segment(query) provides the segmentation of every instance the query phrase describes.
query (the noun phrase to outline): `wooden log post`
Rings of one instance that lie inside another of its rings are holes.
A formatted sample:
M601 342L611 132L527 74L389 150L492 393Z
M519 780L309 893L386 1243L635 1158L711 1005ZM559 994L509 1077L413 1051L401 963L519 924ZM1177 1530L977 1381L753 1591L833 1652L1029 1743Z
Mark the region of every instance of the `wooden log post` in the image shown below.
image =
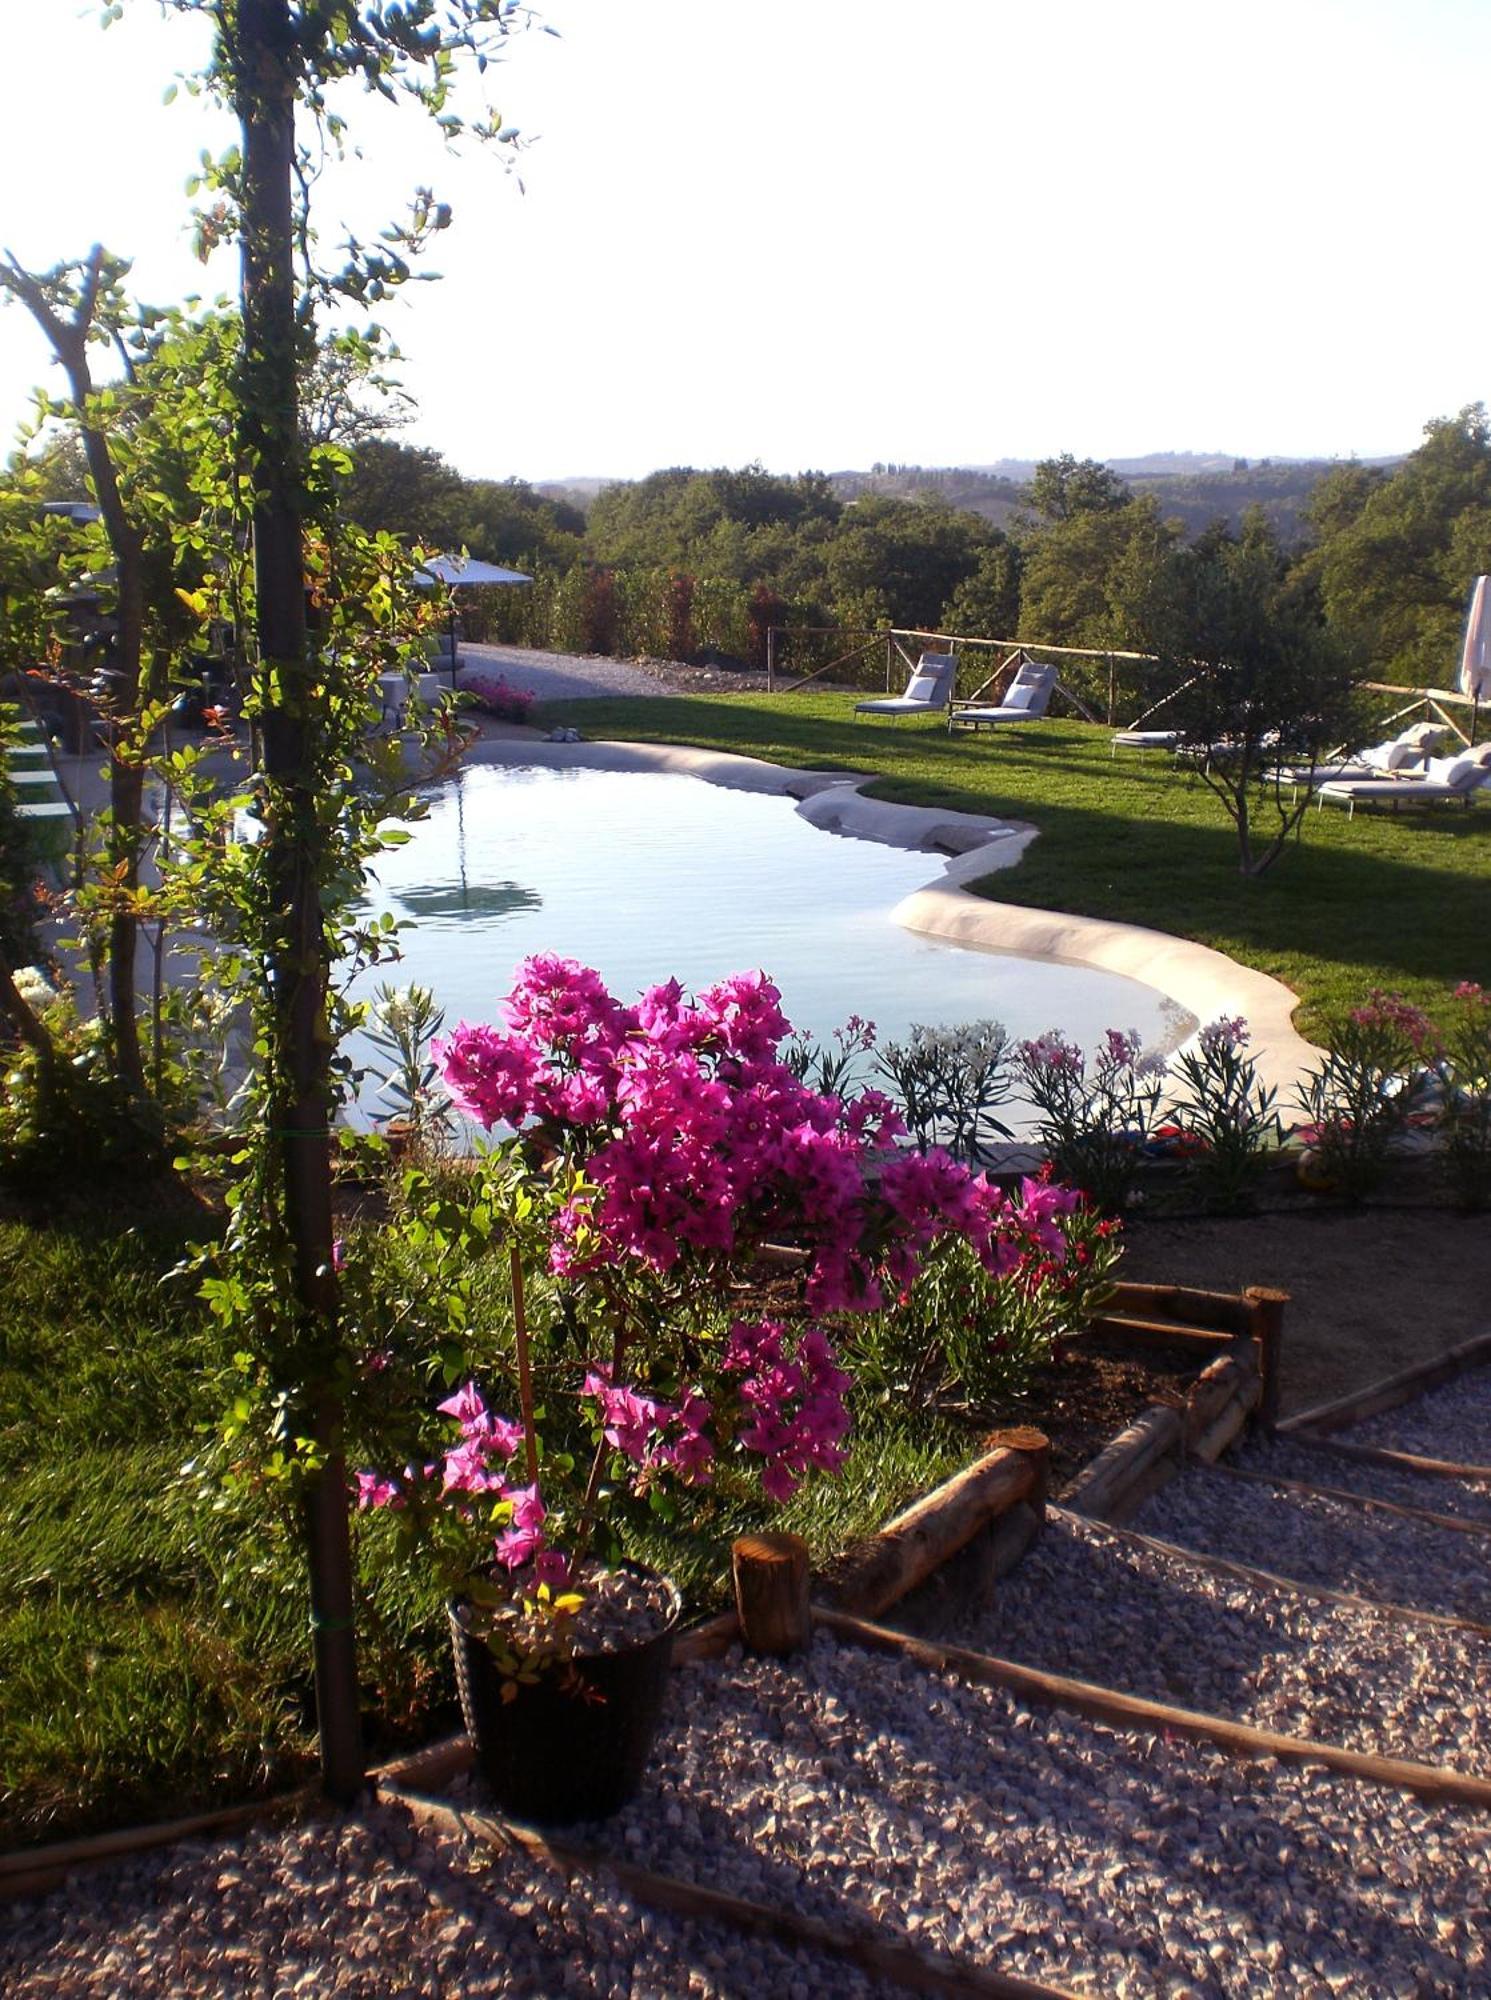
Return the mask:
M809 1595L810 1570L808 1545L802 1537L788 1532L742 1536L732 1543L732 1571L741 1636L746 1647L757 1653L788 1656L804 1649L809 1642L811 1626Z
M1237 1392L1237 1364L1232 1356L1223 1356L1209 1364L1196 1379L1187 1395L1183 1417L1184 1439L1187 1451Z
M1252 1317L1251 1333L1257 1348L1257 1362L1262 1388L1258 1411L1259 1423L1271 1434L1277 1426L1280 1408L1280 1383L1284 1311L1291 1298L1287 1292L1264 1286L1250 1286L1244 1292Z

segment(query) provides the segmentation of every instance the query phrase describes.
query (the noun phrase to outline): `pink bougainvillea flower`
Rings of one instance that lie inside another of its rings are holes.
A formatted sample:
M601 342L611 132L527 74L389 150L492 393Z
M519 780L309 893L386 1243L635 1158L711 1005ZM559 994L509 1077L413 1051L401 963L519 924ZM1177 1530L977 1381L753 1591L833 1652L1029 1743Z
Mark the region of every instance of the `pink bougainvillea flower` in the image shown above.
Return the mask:
M563 1589L570 1581L571 1567L569 1559L561 1550L545 1549L534 1558L533 1566L535 1581L554 1589Z
M360 1471L357 1475L357 1487L356 1502L358 1509L363 1511L397 1505L402 1500L402 1493L397 1483L374 1472Z
M436 1406L438 1411L455 1419L466 1429L482 1423L488 1416L486 1405L474 1381L468 1381L460 1390Z
M494 1542L494 1558L502 1566L509 1569L519 1568L541 1556L547 1546L542 1529L513 1527L500 1534Z
M505 1492L504 1499L512 1505L512 1524L521 1529L535 1529L541 1526L547 1516L547 1510L541 1498L538 1485L534 1483L524 1487L510 1488Z

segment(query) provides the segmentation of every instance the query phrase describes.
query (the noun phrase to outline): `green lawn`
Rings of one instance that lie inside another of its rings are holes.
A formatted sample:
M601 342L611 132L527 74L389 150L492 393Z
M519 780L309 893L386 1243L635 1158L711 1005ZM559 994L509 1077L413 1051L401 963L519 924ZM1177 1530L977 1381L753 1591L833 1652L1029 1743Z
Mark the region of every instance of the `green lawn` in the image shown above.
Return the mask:
M315 1769L305 1575L286 1520L268 1499L225 1500L218 1488L182 1471L207 1450L226 1399L224 1338L188 1286L165 1276L187 1247L180 1230L127 1226L103 1205L46 1227L0 1221L0 1648L0 1850L192 1811L289 1785ZM807 1535L819 1559L872 1528L971 1455L969 1435L948 1422L866 1412L841 1477L808 1483L785 1511L770 1510L752 1487L701 1495L700 1519L689 1528L659 1524L634 1550L676 1576L696 1610L722 1605L730 1536L773 1520ZM390 1559L389 1516L356 1519L361 1604L360 1655L368 1746L382 1752L458 1723L442 1606L430 1581ZM494 1287L482 1310L500 1313L504 1267L493 1261ZM400 1255L394 1232L382 1232L385 1252Z
M1064 720L951 738L941 721L855 721L852 693L588 700L547 705L543 719L578 726L587 737L700 745L802 767L873 773L870 796L1018 818L1038 826L1041 835L1018 865L972 885L995 899L1138 923L1201 941L1281 979L1302 997L1297 1023L1307 1035L1374 986L1397 989L1434 1011L1449 989L1465 978L1491 985L1491 805L1397 814L1310 809L1299 838L1262 879L1247 881L1238 874L1235 834L1218 801L1197 778L1157 756L1110 755L1108 728Z

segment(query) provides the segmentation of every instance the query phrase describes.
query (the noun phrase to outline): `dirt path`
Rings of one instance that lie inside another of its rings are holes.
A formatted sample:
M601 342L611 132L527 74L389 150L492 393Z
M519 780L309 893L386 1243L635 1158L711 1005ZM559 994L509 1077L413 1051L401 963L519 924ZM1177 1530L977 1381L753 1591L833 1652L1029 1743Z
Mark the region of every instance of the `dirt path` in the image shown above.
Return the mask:
M1285 1334L1283 1400L1286 1411L1309 1407L1436 1354L1491 1327L1491 1219L1434 1208L1376 1208L1352 1214L1324 1208L1277 1215L1197 1221L1136 1221L1128 1226L1121 1277L1137 1281L1174 1282L1227 1291L1258 1283L1279 1286L1292 1294Z

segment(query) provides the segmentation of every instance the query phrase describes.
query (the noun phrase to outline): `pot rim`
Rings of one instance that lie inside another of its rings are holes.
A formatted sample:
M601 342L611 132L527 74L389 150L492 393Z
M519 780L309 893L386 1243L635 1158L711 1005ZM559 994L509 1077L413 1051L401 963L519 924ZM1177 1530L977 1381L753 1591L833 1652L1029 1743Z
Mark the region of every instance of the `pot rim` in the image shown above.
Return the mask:
M603 1659L639 1650L675 1633L682 1618L684 1606L682 1593L673 1577L631 1558L624 1558L616 1564L599 1566L604 1570L621 1570L665 1586L669 1599L664 1616L654 1629L619 1646L596 1648L578 1642L564 1657L572 1659ZM460 1593L447 1599L447 1616L464 1636L482 1642L482 1635L472 1630L469 1621L471 1600Z

